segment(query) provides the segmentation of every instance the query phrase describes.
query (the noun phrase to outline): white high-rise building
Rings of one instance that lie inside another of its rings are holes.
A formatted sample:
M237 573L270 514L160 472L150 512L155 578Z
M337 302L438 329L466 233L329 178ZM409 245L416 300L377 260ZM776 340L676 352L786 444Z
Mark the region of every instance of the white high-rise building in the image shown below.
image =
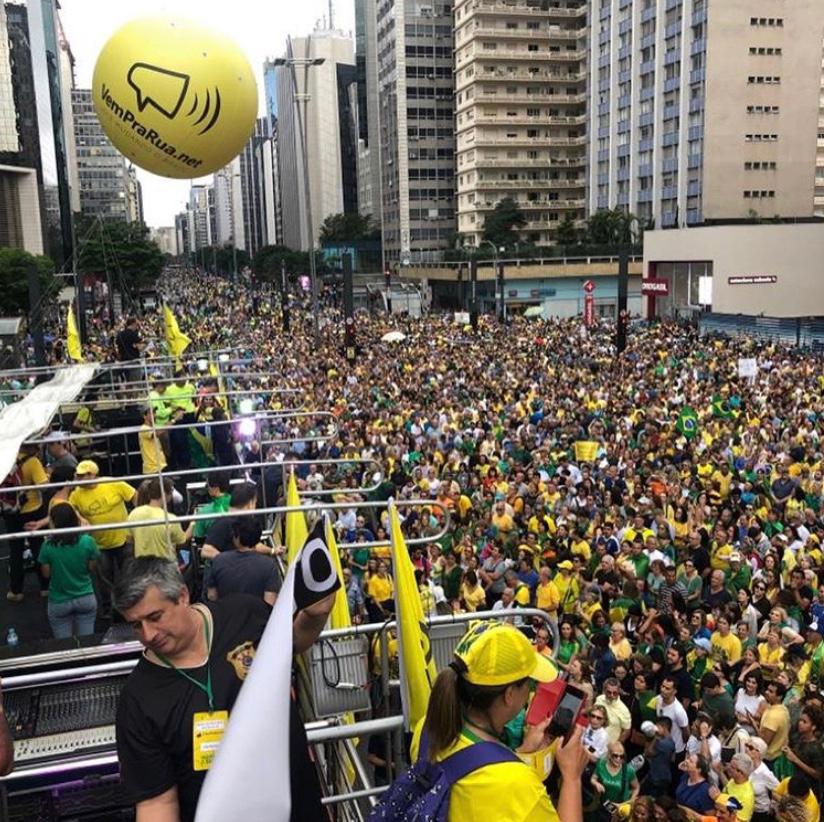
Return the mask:
M189 201L187 208L189 247L194 251L213 245L211 228L210 199L211 185L200 184L191 186Z
M244 232L241 181L240 158L236 157L231 163L216 172L213 179L215 211L215 225L216 229L215 240L216 245L232 245L240 249L245 249L245 237Z
M298 96L296 100L291 69L287 66L277 67L278 152L277 156L283 212L283 243L291 248L306 250L316 242L324 220L328 215L357 210L356 150L354 129L340 119L350 117L349 87L354 81L354 56L352 39L340 31L319 28L308 36L291 39L285 58L322 59L324 63L311 66L306 72L302 66L294 67ZM312 225L308 226L304 181L304 161L298 117L305 117L306 146ZM310 95L305 105L301 98L304 94Z
M455 45L458 229L466 245L481 246L486 219L502 199L513 199L527 222L520 230L521 239L536 245L550 245L558 225L569 219L580 226L585 214L586 51L585 46L587 7L585 0L560 0L551 4L538 0L455 0Z

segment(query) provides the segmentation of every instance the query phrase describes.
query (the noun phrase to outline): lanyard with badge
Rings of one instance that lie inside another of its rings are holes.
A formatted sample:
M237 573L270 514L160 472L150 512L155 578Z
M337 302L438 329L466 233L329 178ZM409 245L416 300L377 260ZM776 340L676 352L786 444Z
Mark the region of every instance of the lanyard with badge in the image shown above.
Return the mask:
M167 666L186 679L206 694L209 707L208 712L195 712L193 716L192 736L193 750L193 771L204 771L210 768L227 726L229 715L227 710L215 711L211 672L211 659L207 657L206 667L207 675L205 684L178 667L161 654L156 653L157 657ZM207 653L211 654L211 633L209 621L203 612L199 611L203 619L207 648Z

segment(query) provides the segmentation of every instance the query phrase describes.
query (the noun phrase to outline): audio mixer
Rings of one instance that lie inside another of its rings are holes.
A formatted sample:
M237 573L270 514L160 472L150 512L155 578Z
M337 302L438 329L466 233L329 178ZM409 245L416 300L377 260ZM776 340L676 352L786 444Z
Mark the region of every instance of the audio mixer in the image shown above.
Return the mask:
M42 760L47 760L74 754L115 749L114 727L118 696L128 676L90 678L74 682L57 683L7 692L4 696L5 707L9 725L14 741L16 765Z

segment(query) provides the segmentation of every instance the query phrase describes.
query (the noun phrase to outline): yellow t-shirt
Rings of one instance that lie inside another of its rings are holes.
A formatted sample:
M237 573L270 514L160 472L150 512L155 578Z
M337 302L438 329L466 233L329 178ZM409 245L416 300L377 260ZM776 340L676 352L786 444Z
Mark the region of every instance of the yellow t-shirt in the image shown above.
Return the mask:
M163 509L149 505L143 505L135 508L128 516L128 522L138 522L153 519L159 520L162 524L149 526L137 527L130 529L134 546L134 557L153 556L176 561L176 553L173 547L184 544L186 540L184 531L174 515L169 515L170 522L167 528Z
M530 601L530 595L529 586L522 584L516 587L514 599L517 604L523 607L529 607Z
M80 486L71 492L69 501L81 515L94 525L127 521L127 512L125 504L133 499L136 493L133 487L122 481L102 480L96 486ZM105 550L122 546L129 537L129 531L125 528L119 528L93 532L92 534L101 550Z
M31 456L22 463L20 469L21 485L30 485L47 483L49 478L39 458L35 456ZM30 513L38 510L42 505L42 497L39 491L32 490L24 492L24 501L19 509L22 514Z
M382 602L392 598L394 590L393 582L390 576L382 578L377 574L371 576L366 585L366 591L367 595L377 602Z
M806 797L802 800L808 812L808 822L820 822L820 805L811 789ZM789 776L778 784L772 791L774 798L779 799L788 793Z
M757 644L758 659L761 664L765 664L778 666L779 669L783 668L782 662L785 652L780 645L774 649L770 649L768 644L765 642ZM777 675L777 671L764 672L765 678L772 679Z
M728 795L736 798L741 803L742 807L737 813L737 819L741 822L750 822L754 811L754 793L751 782L748 780L740 784L736 783L733 779L726 783L724 791Z
M742 652L742 648L741 643L738 637L731 633L723 637L716 631L711 636L712 655L713 659L723 661L729 664L733 664L740 659Z
M784 705L768 705L762 714L760 728L774 731L773 737L763 755L764 759L770 760L774 759L781 753L784 746L788 744L790 723L788 710Z
M139 433L139 444L142 460L143 474L150 474L157 473L166 467L167 461L162 447L157 437L149 426L145 426Z
M455 783L450 790L448 822L487 822L491 820L505 820L509 822L558 822L559 817L542 783L533 769L521 762L505 762L479 768ZM466 748L474 742L470 737L462 733L454 744L437 757L438 762L450 755ZM425 720L421 720L415 731L410 751L413 762L417 759L420 736Z
M552 579L545 584L539 583L536 591L536 606L550 613L556 613L560 602L560 594Z
M484 589L480 585L470 588L466 583L462 583L460 595L465 604L468 611L473 612L477 611L479 607L485 604L486 596Z

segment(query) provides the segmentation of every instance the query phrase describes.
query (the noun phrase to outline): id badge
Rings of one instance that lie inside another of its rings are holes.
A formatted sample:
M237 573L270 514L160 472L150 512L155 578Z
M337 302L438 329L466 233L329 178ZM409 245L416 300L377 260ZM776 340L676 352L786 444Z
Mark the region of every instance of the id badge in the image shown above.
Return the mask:
M210 768L228 723L229 713L225 710L210 712L198 712L193 715L193 771L204 771Z

